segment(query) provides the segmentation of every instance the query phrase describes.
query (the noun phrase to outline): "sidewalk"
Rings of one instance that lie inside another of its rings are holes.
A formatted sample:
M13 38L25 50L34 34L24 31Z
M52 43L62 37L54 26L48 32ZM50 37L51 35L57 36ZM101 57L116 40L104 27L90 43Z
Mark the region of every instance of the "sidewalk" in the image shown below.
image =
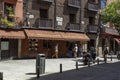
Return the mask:
M27 60L15 60L1 61L0 64L0 72L3 72L4 78L3 80L35 80L31 78L36 78L36 73L35 75L36 68L35 70L36 66L36 60L34 59L29 59ZM76 60L81 59L79 58L59 58L61 59L57 58L59 59L46 59L46 67L45 74L41 75L42 76L48 75L52 74L59 73L60 69L60 64L62 64L63 70L63 74L66 70L67 71L75 70L76 68ZM79 68L89 67L87 65L85 66L81 65L84 63L80 62L79 63L78 69ZM113 59L113 61L111 62L110 58L109 60L108 58L108 63L110 63L118 62L118 60L117 59ZM104 58L100 58L101 60ZM101 62L99 63L103 63L105 62ZM94 65L96 65L95 63Z

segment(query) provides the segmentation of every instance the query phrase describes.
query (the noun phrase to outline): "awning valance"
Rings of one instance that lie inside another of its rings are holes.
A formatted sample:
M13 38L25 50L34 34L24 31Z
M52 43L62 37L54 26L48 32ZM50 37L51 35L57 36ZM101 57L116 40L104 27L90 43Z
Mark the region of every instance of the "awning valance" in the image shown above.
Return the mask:
M78 40L85 41L89 41L90 40L88 36L86 34L78 33L66 32L60 32L61 36L65 39L63 40L69 40L80 41Z
M31 39L41 39L54 40L68 40L81 41L81 40L84 41L89 41L90 40L86 34L72 32L68 32L56 31L42 30L36 30L26 29L25 32L28 38Z
M25 39L25 36L24 31L20 30L0 30L0 38L4 38L13 39Z
M120 44L120 39L118 38L114 38L115 41L119 44Z

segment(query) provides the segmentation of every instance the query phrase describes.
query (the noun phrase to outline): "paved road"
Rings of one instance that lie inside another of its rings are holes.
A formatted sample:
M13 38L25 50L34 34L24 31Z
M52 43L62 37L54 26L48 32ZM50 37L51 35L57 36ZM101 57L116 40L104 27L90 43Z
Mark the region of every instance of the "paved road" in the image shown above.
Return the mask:
M97 65L91 67L87 67L81 68L78 70L72 70L61 73L54 74L43 76L42 76L38 79L34 78L28 79L31 80L120 80L120 69L119 71L120 67L120 62L116 62L118 63L105 64Z
M97 66L98 65L90 66L92 67L83 66L81 62L79 62L79 70L75 70L75 60L77 59L71 58L65 58L61 59L46 59L46 67L45 74L40 76L40 78L38 79L36 79L35 68L36 67L35 64L36 63L35 59L21 60L13 60L1 61L0 64L0 72L3 72L4 76L4 80L120 80L119 74L120 76L120 69L119 71L120 65L120 64L117 59L115 59L111 62L109 59L108 62L110 64L101 64ZM63 66L63 73L59 73L59 67L61 63ZM119 63L116 63L117 62Z

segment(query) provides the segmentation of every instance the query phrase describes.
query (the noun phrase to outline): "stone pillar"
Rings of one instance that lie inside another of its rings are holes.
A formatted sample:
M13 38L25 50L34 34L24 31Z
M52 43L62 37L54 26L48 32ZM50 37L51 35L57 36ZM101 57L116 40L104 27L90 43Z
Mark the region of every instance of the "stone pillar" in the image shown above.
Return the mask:
M21 58L21 40L18 40L18 58Z
M99 41L98 52L98 56L102 57L103 56L102 53L103 55L102 44L102 38L100 38Z
M87 52L87 43L88 42L84 41L83 46L83 52Z

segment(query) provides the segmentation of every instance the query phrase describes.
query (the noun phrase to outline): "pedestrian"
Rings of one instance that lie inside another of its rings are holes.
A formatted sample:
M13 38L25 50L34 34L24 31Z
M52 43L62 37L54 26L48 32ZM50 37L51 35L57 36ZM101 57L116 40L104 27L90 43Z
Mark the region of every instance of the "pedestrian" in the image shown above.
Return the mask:
M84 65L88 65L88 64L90 61L90 57L91 57L89 52L83 52L83 61Z
M90 53L93 61L93 64L96 58L96 52L94 47L91 47Z
M107 57L108 51L107 46L104 51L103 58L104 56L104 61L107 61Z
M76 43L75 45L74 50L74 56L76 59L78 51L78 47Z
M82 55L82 45L80 43L78 50L78 56L81 57Z
M56 44L55 47L55 52L52 57L53 59L53 57L58 58L58 44Z

